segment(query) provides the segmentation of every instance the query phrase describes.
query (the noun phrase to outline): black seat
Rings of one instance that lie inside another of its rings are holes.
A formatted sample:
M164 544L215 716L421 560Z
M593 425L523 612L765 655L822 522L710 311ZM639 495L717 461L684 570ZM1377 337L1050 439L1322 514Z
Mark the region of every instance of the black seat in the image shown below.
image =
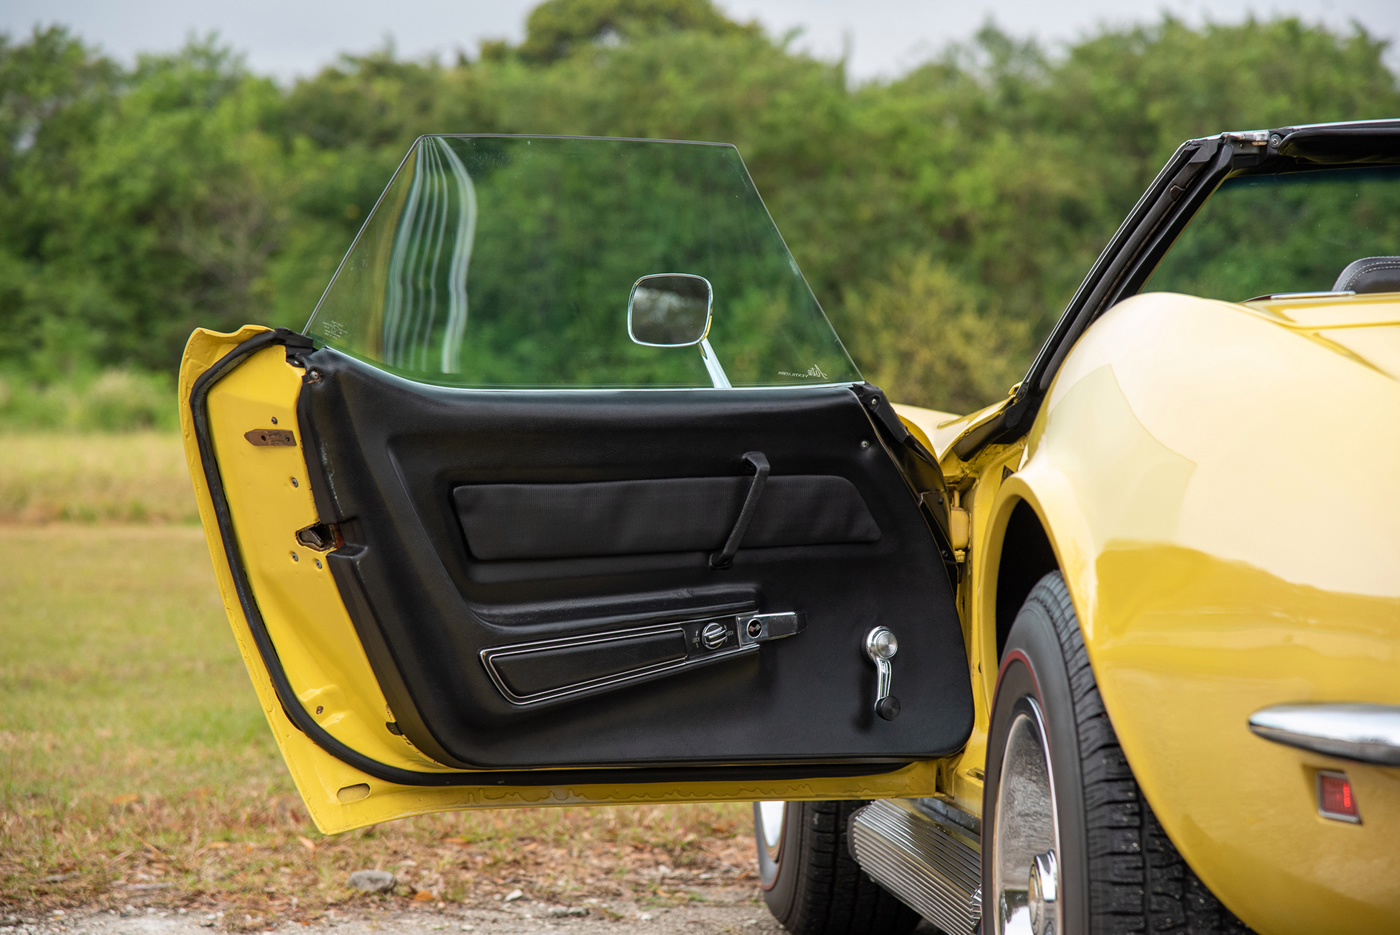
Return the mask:
M1400 292L1400 256L1383 256L1359 259L1349 264L1341 273L1332 288L1333 292L1377 293Z

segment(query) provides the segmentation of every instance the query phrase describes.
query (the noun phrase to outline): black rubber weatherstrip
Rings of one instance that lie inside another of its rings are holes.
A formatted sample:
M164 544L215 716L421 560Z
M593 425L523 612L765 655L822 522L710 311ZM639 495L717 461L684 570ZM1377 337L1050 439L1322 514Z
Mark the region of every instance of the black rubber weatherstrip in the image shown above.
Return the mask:
M910 764L903 762L755 766L657 767L451 772L443 773L408 770L380 763L344 744L316 723L297 699L261 615L241 560L208 425L207 397L211 387L256 351L277 345L308 352L314 348L310 338L281 327L249 339L218 360L195 381L189 399L197 444L225 555L245 619L283 710L291 723L327 753L373 778L405 786L473 787L509 785L524 786L715 781L749 781L851 777L892 772Z

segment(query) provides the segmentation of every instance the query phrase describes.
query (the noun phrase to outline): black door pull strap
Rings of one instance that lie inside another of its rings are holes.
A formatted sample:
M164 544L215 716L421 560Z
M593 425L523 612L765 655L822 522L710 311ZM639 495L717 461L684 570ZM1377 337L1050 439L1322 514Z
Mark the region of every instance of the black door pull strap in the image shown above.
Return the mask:
M709 560L710 566L714 569L722 569L730 566L751 523L763 490L770 472L770 465L766 457L762 452L752 451L744 454L743 459L754 472L754 477L740 512L732 529L721 550L712 554Z

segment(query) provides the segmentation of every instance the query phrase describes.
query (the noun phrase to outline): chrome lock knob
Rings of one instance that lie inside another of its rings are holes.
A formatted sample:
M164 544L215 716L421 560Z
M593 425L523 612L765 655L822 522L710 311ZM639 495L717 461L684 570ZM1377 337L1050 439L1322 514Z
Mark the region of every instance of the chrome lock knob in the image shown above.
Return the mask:
M718 622L710 622L704 626L700 634L700 641L707 650L714 650L724 646L728 639L729 632L725 626Z
M865 655L875 664L877 671L877 688L874 710L883 720L894 720L900 712L900 704L897 698L891 695L892 675L892 665L891 661L898 651L898 641L895 635L889 628L881 626L872 629L866 634L864 645Z

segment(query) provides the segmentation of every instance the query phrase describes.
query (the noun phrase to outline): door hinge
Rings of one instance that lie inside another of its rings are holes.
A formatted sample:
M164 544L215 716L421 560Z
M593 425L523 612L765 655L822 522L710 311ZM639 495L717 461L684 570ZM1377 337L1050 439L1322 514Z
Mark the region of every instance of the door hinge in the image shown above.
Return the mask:
M959 563L965 562L970 543L971 527L971 520L969 512L961 507L960 498L962 493L954 487L951 491L952 504L949 510L949 538L955 561Z

